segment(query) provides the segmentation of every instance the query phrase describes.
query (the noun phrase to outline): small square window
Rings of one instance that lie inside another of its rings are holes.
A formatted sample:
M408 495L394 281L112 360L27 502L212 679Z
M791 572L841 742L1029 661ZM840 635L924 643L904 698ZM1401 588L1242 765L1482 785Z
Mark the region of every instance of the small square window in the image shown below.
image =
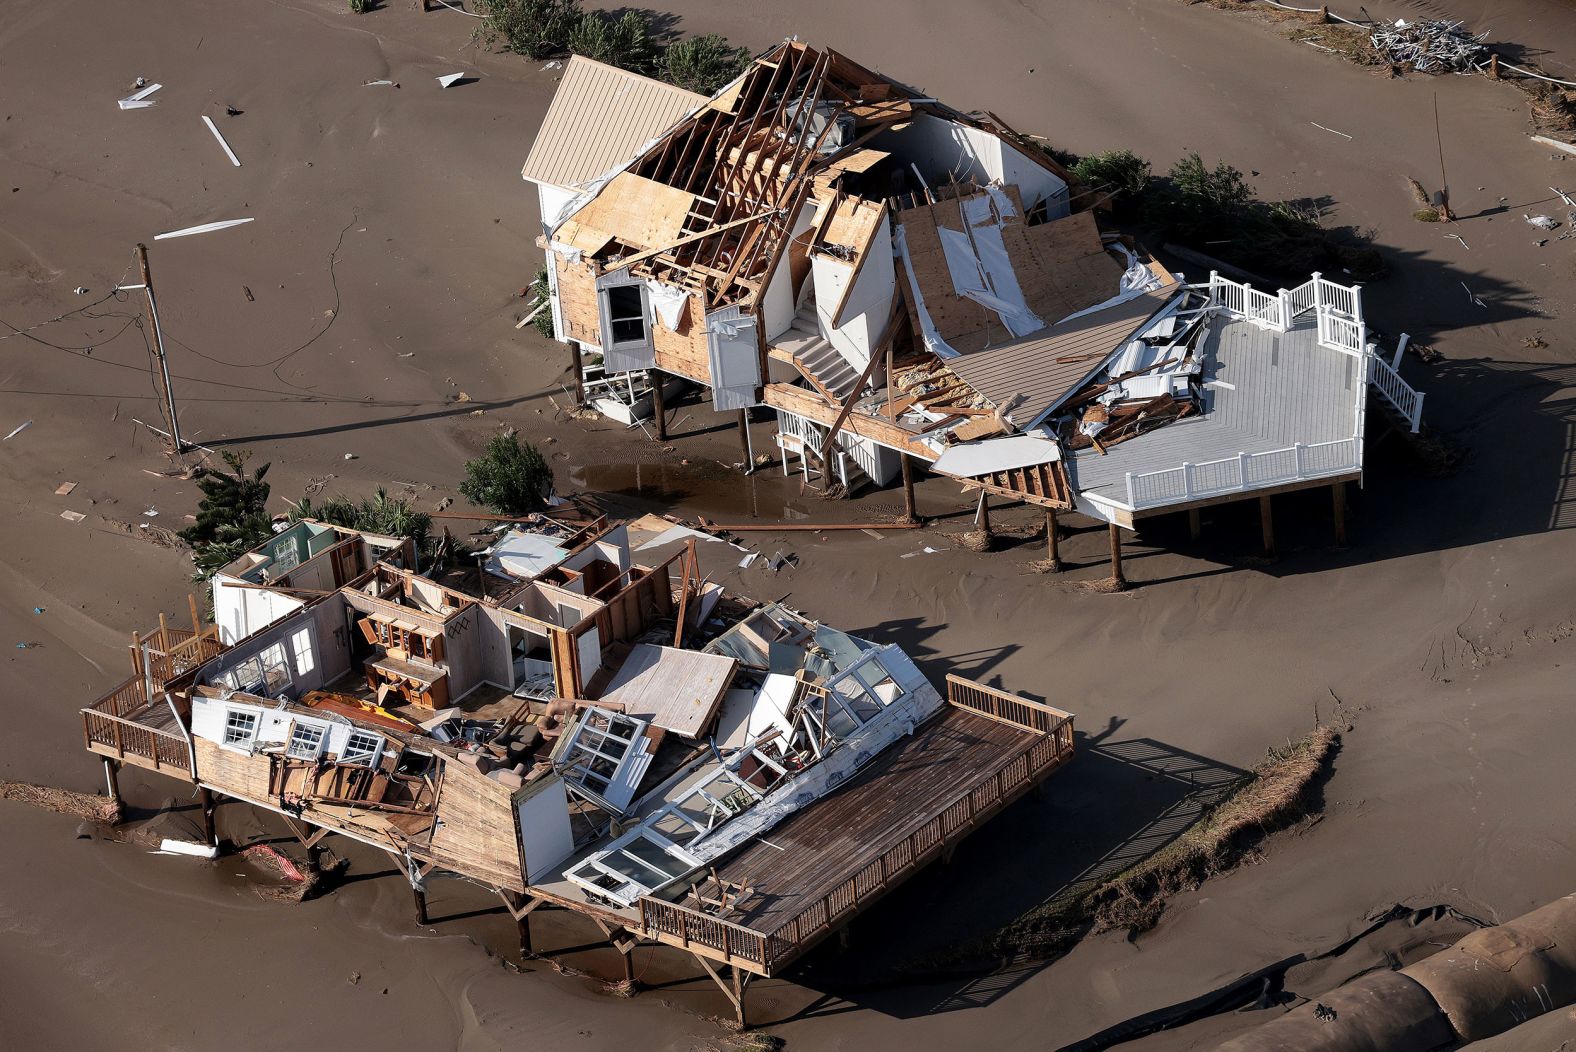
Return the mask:
M325 736L325 729L317 725L297 723L293 729L287 753L290 757L314 761L321 753Z
M230 709L227 713L223 744L240 748L249 749L256 736L259 716L255 713L242 710Z
M607 314L611 330L611 340L612 344L643 343L646 339L646 322L644 302L640 285L613 286L606 290L607 302Z
M340 763L375 766L380 754L383 742L380 736L363 731L358 730L350 732L340 757Z

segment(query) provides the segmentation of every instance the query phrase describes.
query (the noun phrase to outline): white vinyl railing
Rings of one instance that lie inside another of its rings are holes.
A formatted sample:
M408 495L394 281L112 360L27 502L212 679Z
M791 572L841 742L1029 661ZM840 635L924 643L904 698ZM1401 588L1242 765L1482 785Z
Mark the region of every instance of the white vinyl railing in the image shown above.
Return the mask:
M1369 357L1369 382L1384 399L1402 416L1406 419L1412 432L1416 433L1420 428L1421 415L1424 398L1424 393L1416 390L1406 383L1392 366L1376 354Z
M1362 467L1361 435L1330 442L1306 445L1299 443L1281 449L1257 453L1240 453L1234 457L1199 463L1186 463L1176 468L1144 473L1127 473L1125 477L1129 507L1134 510L1228 494L1245 490L1348 473Z
M827 429L818 423L789 412L778 410L778 424L777 445L786 452L790 451L801 457L802 469L808 478L809 462L803 451L806 447L817 457L825 441ZM879 464L877 446L863 437L842 431L838 445L833 451L833 473L846 489L849 485L849 463L855 464L873 479L881 478L883 473ZM790 474L786 455L783 459L784 475Z
M1366 328L1362 315L1360 286L1346 287L1327 280L1316 272L1307 282L1293 290L1282 289L1271 295L1211 272L1208 290L1211 305L1235 317L1281 332L1286 331L1299 316L1311 310L1316 312L1318 341L1321 346L1359 356L1365 354Z

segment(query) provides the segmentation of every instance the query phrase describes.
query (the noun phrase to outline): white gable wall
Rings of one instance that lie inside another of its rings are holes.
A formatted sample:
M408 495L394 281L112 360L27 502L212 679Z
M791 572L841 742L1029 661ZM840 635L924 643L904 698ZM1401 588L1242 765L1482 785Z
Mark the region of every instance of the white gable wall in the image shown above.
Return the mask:
M856 372L862 373L869 363L871 351L881 340L896 292L893 248L889 224L883 222L873 238L842 314L843 325L833 328L831 313L837 306L854 270L854 265L818 255L812 258L812 274L815 285L816 308L821 332Z
M1025 209L1047 200L1049 218L1060 218L1069 214L1067 185L1064 181L992 133L929 114L917 114L907 128L884 133L871 141L871 148L889 151L902 161L915 164L933 187L954 177L960 182L972 179L981 184L997 183L1018 185Z

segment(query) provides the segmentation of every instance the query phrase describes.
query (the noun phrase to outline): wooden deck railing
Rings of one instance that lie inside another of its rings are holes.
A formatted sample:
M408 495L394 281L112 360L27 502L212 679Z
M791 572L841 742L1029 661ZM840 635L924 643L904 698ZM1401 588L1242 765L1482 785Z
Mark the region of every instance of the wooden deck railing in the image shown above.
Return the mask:
M823 937L871 901L912 874L985 819L1003 809L1054 768L1068 761L1074 752L1073 715L949 675L949 694L966 687L952 703L986 717L1011 724L1037 735L1033 742L987 779L956 798L921 827L768 934L670 902L641 898L641 923L647 932L676 937L677 944L696 953L695 946L722 953L727 961L767 975L798 956L809 943Z
M1051 734L1066 724L1069 736L1073 714L1029 699L951 674L946 677L948 700L951 704L1033 732Z
M1040 773L1065 762L1072 754L1072 725L1071 717L1053 733L1046 734L985 781L952 802L939 814L777 929L771 936L771 946L791 949L827 934L865 903L894 886L984 820L999 811L1039 780ZM788 954L779 948L775 959L780 960Z
M148 761L138 765L155 769L174 768L188 775L192 773L189 747L184 737L178 733L139 722L127 716L136 710L148 711L149 702L144 678L134 677L108 692L82 711L86 747L91 751L116 758ZM161 699L154 697L153 705L165 704Z
M775 948L779 953L790 946L773 946L777 940L753 929L706 914L680 904L648 897L640 899L641 927L648 933L660 933L676 938L675 944L687 949L694 945L720 952L727 963L737 963L748 970L770 973Z
M157 688L222 652L226 647L220 639L217 625L209 625L199 632L163 625L148 634L134 636L133 655L134 672L143 672L142 659L146 654L146 670L152 677Z

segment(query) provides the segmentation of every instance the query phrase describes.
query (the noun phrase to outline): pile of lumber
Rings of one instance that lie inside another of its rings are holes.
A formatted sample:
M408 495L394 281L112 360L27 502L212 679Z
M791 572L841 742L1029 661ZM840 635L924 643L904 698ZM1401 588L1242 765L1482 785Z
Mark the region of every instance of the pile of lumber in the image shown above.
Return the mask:
M1174 421L1195 414L1198 410L1196 402L1191 399L1178 400L1168 393L1149 400L1120 402L1107 406L1097 402L1086 405L1080 417L1065 417L1061 438L1065 448L1076 451L1093 447L1104 453L1107 448ZM1102 423L1107 425L1092 437L1083 433L1078 426L1085 423Z

